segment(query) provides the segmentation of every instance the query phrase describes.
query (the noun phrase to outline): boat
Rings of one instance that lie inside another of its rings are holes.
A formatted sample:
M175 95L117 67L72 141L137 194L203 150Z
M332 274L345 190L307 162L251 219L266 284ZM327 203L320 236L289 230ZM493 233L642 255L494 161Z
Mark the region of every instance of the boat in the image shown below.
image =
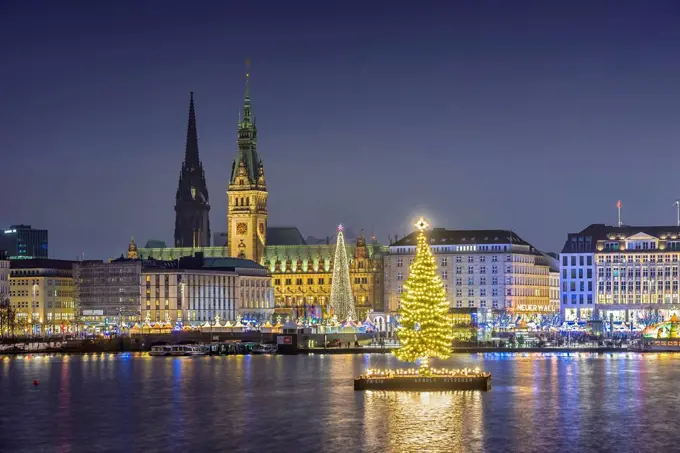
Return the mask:
M195 356L204 355L207 353L203 347L195 345L159 345L153 346L149 354L151 356Z
M269 344L262 344L255 346L252 350L252 354L273 354L277 353L278 349L277 345Z
M418 391L441 391L464 390L477 390L486 391L491 390L491 373L469 369L455 370L438 370L424 374L418 370L408 369L406 370L369 370L364 374L354 379L354 390Z
M675 339L665 339L651 340L645 339L629 346L626 350L633 352L680 352L680 341Z
M642 339L628 348L630 351L641 352L649 351L652 352L680 352L680 319L675 314L668 320L646 326L642 333Z

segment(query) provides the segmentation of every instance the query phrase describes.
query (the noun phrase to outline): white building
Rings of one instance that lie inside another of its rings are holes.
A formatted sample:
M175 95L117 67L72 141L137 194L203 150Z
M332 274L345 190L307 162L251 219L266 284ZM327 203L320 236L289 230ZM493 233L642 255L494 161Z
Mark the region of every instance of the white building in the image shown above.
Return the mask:
M544 255L513 232L506 230L450 230L435 228L427 233L450 304L453 313L473 313L506 309L526 319L535 319L538 315L556 312L558 308L554 301L551 306L550 269L552 264L553 273L558 272L554 258ZM417 233L413 233L390 245L385 261L385 295L388 313L399 311L401 292L415 254ZM553 285L557 282L553 275Z
M577 320L600 319L605 321L628 322L635 324L649 316L659 319L667 319L675 313L680 313L678 282L678 268L680 264L680 227L674 226L620 226L609 226L594 223L579 233L569 234L560 258L562 285L561 310L566 320Z
M76 269L78 293L83 322L92 327L116 326L120 323L130 324L139 321L182 323L197 325L217 319L235 321L239 314L244 320L257 321L271 318L274 310L274 301L271 275L265 268L250 260L230 258L205 258L200 254L171 261L163 261L119 258L110 262L92 261L78 263Z
M148 262L142 269L143 287L141 305L141 317L152 322L167 321L174 323L202 324L206 321L213 321L219 317L223 321L235 321L238 315L246 321L259 321L271 318L274 310L274 301L270 275L265 268L249 260L226 258L216 259L206 258L202 267L180 264L179 268L166 266L168 262Z

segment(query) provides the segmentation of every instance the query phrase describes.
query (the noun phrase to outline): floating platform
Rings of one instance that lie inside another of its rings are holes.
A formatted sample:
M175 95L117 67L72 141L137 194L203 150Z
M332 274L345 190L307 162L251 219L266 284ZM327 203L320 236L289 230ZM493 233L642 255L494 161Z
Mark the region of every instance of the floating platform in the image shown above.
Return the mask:
M488 391L491 390L491 373L481 373L473 375L438 375L432 376L410 375L366 376L361 376L354 379L354 390L360 391L367 390L404 391L443 391L466 390Z

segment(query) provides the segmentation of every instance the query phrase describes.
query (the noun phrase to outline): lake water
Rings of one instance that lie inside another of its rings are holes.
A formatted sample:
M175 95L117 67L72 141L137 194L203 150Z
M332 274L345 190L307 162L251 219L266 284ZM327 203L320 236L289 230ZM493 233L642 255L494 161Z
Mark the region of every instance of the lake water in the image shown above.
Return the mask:
M489 392L419 393L354 392L352 377L367 367L397 365L393 356L373 355L249 356L175 358L151 357L141 354L40 355L0 358L0 451L7 452L197 452L210 451L233 452L486 452L587 452L674 452L680 440L677 418L680 405L680 355L616 353L604 354L498 354L456 355L447 362L454 367L480 367L493 373L493 389Z

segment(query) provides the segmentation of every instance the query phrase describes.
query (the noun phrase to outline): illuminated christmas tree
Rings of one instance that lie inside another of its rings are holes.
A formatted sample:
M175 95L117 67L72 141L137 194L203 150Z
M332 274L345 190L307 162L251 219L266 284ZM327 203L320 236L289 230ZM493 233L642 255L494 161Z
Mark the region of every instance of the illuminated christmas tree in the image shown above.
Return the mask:
M399 326L397 333L401 347L394 352L399 360L409 362L420 360L421 371L427 371L429 357L435 357L443 359L450 357L452 344L452 334L448 318L449 305L444 287L440 277L424 231L428 225L423 218L415 225L420 231L417 238L416 256L409 269L409 275L404 285L401 300Z
M338 225L338 235L334 261L332 281L330 303L337 318L343 321L351 321L355 319L355 310L350 281L348 260L344 242L343 225Z

